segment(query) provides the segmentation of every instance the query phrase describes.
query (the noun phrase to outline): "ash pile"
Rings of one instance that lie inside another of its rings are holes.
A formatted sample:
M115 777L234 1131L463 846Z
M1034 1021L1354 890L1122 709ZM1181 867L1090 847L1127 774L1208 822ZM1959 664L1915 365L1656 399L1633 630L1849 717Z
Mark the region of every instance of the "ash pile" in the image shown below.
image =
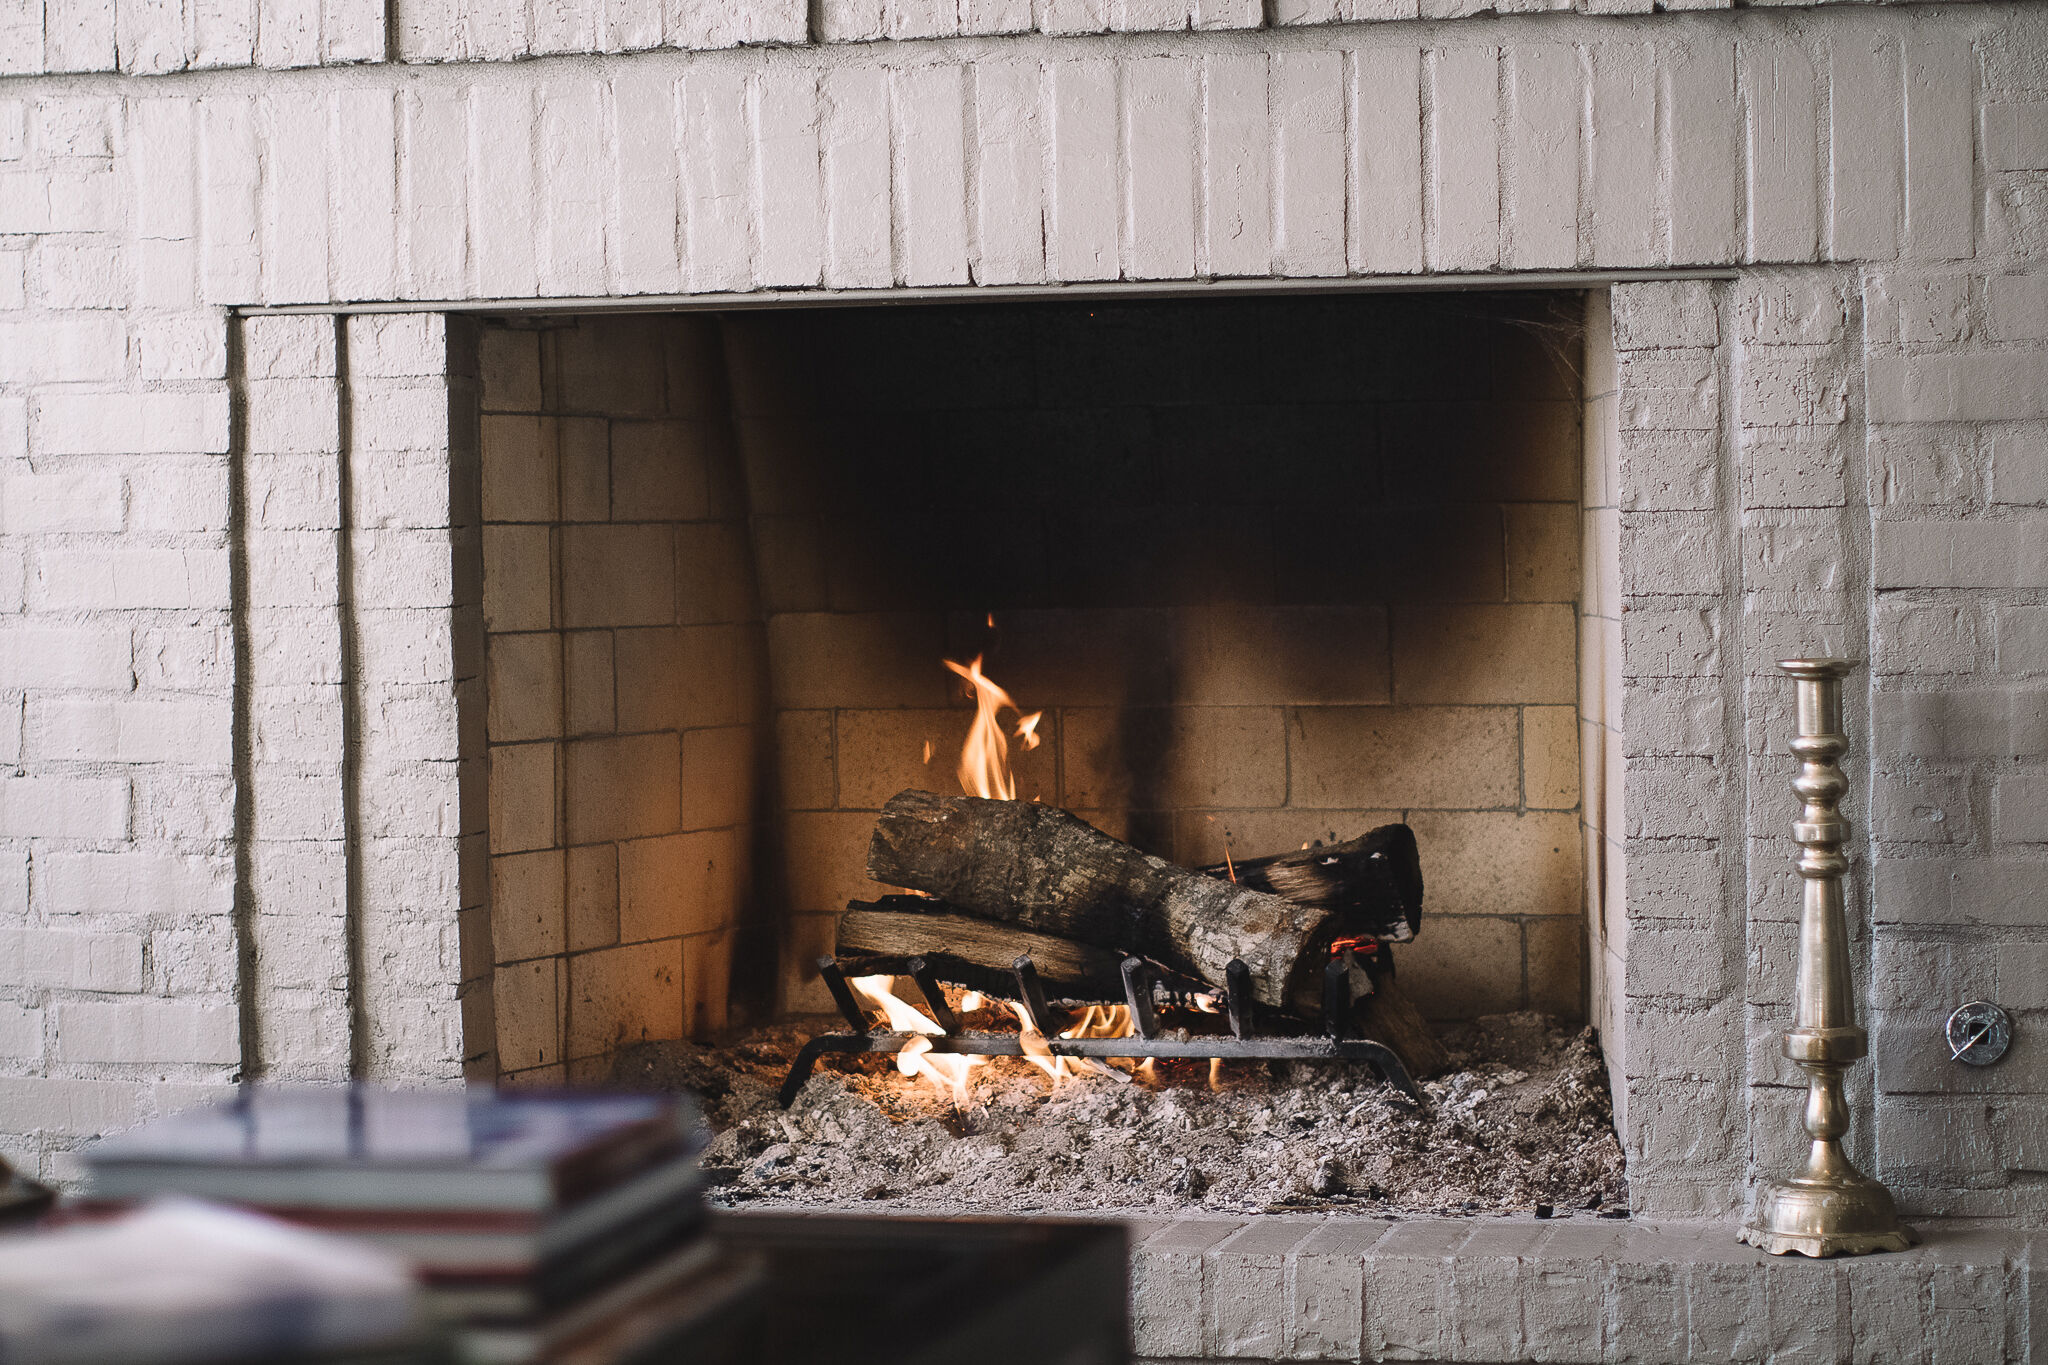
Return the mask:
M1155 1062L1117 1080L1096 1074L1052 1076L1028 1059L988 1058L956 1087L911 1082L888 1058L826 1058L790 1109L777 1104L777 1089L807 1031L796 1023L775 1026L719 1049L672 1042L642 1045L619 1055L612 1080L625 1086L699 1093L718 1135L704 1157L718 1182L714 1203L824 1207L897 1207L930 1213L1164 1212L1430 1214L1535 1213L1559 1217L1619 1216L1627 1208L1622 1153L1614 1132L1605 1069L1592 1033L1527 1013L1488 1017L1444 1031L1448 1064L1411 1099L1364 1068L1305 1063Z

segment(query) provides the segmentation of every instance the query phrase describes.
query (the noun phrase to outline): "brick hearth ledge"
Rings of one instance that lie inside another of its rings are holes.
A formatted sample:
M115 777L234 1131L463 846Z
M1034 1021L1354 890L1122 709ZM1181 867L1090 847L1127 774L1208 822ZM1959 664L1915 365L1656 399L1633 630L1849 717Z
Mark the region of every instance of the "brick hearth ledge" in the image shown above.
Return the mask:
M1821 1362L1863 1365L2035 1365L2048 1360L2048 1237L2010 1231L1921 1229L1921 1242L1908 1252L1846 1259L1771 1258L1737 1242L1733 1223L1583 1220L1197 1216L1130 1220L1132 1333L1139 1365L1205 1362L1354 1361L1688 1365L1692 1362Z

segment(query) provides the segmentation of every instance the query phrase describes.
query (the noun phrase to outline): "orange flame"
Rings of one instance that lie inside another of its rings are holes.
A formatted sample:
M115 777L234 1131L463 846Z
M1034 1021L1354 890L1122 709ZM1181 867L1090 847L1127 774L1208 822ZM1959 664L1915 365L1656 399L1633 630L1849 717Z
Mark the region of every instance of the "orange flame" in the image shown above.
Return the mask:
M968 1080L973 1070L986 1059L982 1057L948 1053L934 1053L928 1037L916 1036L907 1040L896 1056L897 1069L905 1076L919 1076L950 1095L957 1109L968 1107ZM855 992L885 1016L892 1030L919 1035L942 1035L944 1031L928 1014L893 993L891 976L875 975L848 978Z
M1032 1028L1023 1007L1015 1002L1004 1002L1017 1016L1020 1029L1020 1041L1025 1058L1044 1071L1056 1084L1085 1070L1098 1074L1111 1074L1114 1070L1099 1060L1054 1055L1042 1034ZM1087 1006L1079 1020L1058 1035L1062 1039L1133 1037L1136 1031L1127 1006L1120 1004Z
M982 671L982 656L978 655L967 665L944 659L945 666L970 683L977 701L976 717L963 746L957 777L967 795L1006 800L1017 800L1015 778L1009 763L1009 743L998 718L1003 708L1020 714L1014 733L1025 751L1035 748L1042 742L1036 730L1043 712L1023 713L1014 700Z

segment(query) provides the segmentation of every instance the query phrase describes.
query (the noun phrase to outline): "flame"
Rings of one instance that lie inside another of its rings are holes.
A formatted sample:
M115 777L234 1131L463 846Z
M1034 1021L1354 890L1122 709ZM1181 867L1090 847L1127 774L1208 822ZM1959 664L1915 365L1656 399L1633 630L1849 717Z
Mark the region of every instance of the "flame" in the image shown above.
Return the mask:
M1006 708L1020 715L1014 732L1027 752L1043 742L1035 730L1043 712L1024 714L1011 697L982 671L983 658L979 654L967 665L944 659L945 666L968 682L977 700L977 714L962 749L958 778L967 795L1006 800L1017 800L1015 779L1009 763L1009 743L997 716Z
M1056 1085L1084 1070L1106 1075L1113 1069L1097 1059L1054 1055L1042 1033L1031 1027L1028 1016L1021 1005L1012 1001L1004 1001L1018 1019L1021 1045L1025 1058L1045 1072ZM1088 1005L1079 1020L1057 1035L1062 1039L1133 1037L1136 1031L1128 1007L1122 1004Z
M916 1035L907 1040L896 1056L896 1065L903 1076L920 1076L951 1096L956 1108L967 1108L969 1075L985 1058L951 1053L933 1053L930 1038ZM884 1015L892 1030L920 1035L942 1035L944 1031L929 1015L893 993L892 980L887 974L848 978L855 992Z

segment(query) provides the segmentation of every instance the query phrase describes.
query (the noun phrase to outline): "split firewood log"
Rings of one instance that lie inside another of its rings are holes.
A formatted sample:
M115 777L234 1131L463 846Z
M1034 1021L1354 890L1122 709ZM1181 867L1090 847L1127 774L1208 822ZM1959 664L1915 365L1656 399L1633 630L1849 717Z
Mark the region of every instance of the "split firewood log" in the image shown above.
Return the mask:
M1329 909L1341 919L1343 936L1371 938L1388 970L1372 972L1373 992L1356 1001L1357 1021L1364 1034L1392 1047L1418 1080L1434 1076L1449 1068L1450 1057L1392 971L1392 950L1384 945L1411 940L1419 929L1423 885L1417 846L1412 830L1403 823L1379 827L1360 838L1205 868L1209 875L1269 890L1286 898Z
M1423 886L1418 847L1411 827L1398 823L1379 827L1358 838L1327 844L1319 843L1283 853L1204 867L1204 872L1294 901L1330 910L1341 918L1343 936L1367 937L1383 942L1406 942L1420 931Z
M1071 813L1037 803L942 796L909 789L890 799L878 819L869 849L868 873L876 882L928 892L974 917L1010 923L1032 932L1146 957L1205 982L1222 983L1232 958L1247 964L1256 1001L1305 1019L1321 1014L1321 976L1340 920L1331 912L1170 864L1106 834Z
M1017 994L1011 966L1020 955L1029 955L1047 989L1053 996L1088 1001L1121 999L1123 954L1109 949L1026 930L1015 925L964 914L941 900L898 894L850 904L837 925L836 954L856 970L883 970L902 975L909 959L923 957L941 980L1006 998Z

